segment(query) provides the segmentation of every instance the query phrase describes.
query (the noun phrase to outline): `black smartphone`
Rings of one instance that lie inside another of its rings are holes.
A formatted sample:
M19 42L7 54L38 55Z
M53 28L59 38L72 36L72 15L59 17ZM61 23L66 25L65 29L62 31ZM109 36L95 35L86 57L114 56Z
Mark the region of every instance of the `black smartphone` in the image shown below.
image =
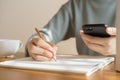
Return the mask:
M110 37L110 36L106 31L106 29L107 25L103 24L86 24L82 26L82 28L85 34L88 34L93 36L104 37Z

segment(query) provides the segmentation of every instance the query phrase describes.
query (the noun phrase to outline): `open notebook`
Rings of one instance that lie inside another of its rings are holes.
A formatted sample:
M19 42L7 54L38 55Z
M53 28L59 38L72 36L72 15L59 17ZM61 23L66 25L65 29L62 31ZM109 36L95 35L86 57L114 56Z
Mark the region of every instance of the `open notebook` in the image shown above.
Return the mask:
M56 61L49 62L45 62L35 61L31 58L29 57L18 59L8 61L0 62L0 66L3 67L10 67L14 68L27 69L37 70L50 71L60 72L67 73L71 73L84 74L88 76L90 75L101 68L102 68L113 61L114 61L114 57L95 57L97 56L92 57L88 57L82 56L84 57L80 56L82 57L78 56L68 56L62 55L60 56L61 55L57 56L57 61L55 62Z

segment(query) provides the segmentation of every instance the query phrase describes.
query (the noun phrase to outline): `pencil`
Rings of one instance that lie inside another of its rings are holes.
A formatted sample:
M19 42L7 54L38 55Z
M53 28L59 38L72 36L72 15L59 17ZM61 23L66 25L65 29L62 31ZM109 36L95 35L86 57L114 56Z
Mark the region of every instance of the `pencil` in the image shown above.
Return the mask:
M0 58L15 58L15 55L8 55L6 56L0 56Z
M35 28L35 30L40 38L44 40L46 40L44 38L37 28ZM54 57L54 52L52 50L52 56L50 60L53 59L56 61L56 59Z

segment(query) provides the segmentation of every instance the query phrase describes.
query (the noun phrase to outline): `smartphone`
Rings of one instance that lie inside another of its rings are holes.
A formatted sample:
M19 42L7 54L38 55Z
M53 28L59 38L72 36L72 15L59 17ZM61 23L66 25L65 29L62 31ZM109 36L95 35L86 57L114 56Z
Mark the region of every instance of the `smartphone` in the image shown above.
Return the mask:
M86 24L82 26L82 28L85 34L88 34L92 36L103 37L110 37L110 36L106 31L107 25L103 24Z

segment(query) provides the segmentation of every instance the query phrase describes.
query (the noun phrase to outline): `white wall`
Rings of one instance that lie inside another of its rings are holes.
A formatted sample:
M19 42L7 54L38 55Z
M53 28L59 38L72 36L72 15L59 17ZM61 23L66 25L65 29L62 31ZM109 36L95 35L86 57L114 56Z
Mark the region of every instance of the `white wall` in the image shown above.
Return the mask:
M24 44L25 47L25 44L29 36L35 32L34 29L36 26L41 27L43 27L51 18L58 10L61 6L63 4L69 0L0 0L0 39L17 39L21 40ZM19 51L24 51L24 46L23 48Z

